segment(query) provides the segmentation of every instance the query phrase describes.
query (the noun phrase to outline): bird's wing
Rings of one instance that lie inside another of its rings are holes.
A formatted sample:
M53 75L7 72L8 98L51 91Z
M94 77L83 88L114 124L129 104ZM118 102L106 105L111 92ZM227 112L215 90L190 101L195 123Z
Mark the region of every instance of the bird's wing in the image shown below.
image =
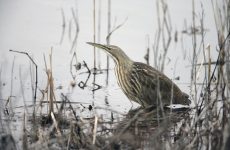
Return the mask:
M152 67L143 63L137 62L136 61L133 65L133 70L136 70L136 75L143 84L143 85L147 87L151 85L152 84L154 84L155 87L158 83L156 82L159 81L160 85L166 90L170 90L172 86L173 83L172 82L169 78L159 71ZM134 72L133 74L135 74Z
M172 84L174 86L174 90L173 94L178 92L179 88L166 76L162 73L152 67L147 65L143 63L135 62L133 65L133 70L131 74L132 77L130 78L136 78L136 81L138 81L142 84L141 85L139 92L143 93L141 96L149 103L156 103L156 99L159 98L159 91L160 93L161 99L163 99L163 103L166 104L170 104L171 96L172 96L170 93L172 88Z

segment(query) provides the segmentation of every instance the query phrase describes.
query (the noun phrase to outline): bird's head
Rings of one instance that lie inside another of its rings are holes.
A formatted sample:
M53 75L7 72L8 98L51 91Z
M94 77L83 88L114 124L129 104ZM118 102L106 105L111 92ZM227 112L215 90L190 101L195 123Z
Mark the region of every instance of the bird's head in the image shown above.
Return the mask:
M108 54L112 57L116 64L124 63L128 63L132 61L130 59L122 50L122 49L117 46L111 45L105 45L96 43L88 42L86 43L88 44L98 48L103 49Z

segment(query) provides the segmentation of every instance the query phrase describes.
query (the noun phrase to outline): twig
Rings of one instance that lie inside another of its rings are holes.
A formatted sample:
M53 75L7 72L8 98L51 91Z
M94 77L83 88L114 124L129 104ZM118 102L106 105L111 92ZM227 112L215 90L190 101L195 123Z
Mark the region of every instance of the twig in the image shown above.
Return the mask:
M215 76L215 72L217 68L218 64L218 62L222 61L220 59L220 54L221 54L223 50L223 46L224 47L227 40L230 36L230 32L229 32L222 44L220 46L217 61L216 59L216 63L213 70L209 81L208 80L207 91L209 94L210 90L211 83ZM204 102L204 99L203 99L200 105L200 108L198 109L202 110L202 108L201 108Z
M14 56L11 70L11 82L10 86L11 84L10 91L10 96L12 96L12 92L14 91L12 91L14 83L13 85L13 81L14 69L15 60L15 56Z
M10 108L10 113L11 111L13 115L12 101L12 97L16 97L14 96L13 95L13 86L14 84L13 83L14 79L13 81L14 72L15 58L15 56L14 56L11 70L11 74L10 89L10 96L9 96L5 105L5 111L9 116L9 112L8 108Z
M26 123L26 117L25 112L24 110L23 117L23 135L22 140L23 140L22 144L23 150L27 150L28 148L28 143L27 136Z
M62 44L65 33L66 26L65 15L62 7L61 11L62 17L62 31L60 40L59 44Z
M93 146L95 144L96 138L97 126L98 122L98 118L95 114L95 119L93 133Z
M20 83L21 89L20 87L21 91L21 92L24 104L24 108L26 111L26 113L28 113L28 109L26 104L25 95L24 89L23 86L24 85L22 81L21 68L20 66L19 69L19 77Z
M107 45L110 45L110 36L108 36L110 34L111 30L111 0L108 0L108 6L107 17L108 15L107 22L108 20L107 26L108 24L107 29L107 34L108 34L107 37L109 38L106 38ZM106 75L106 86L108 86L109 80L109 59L110 61L108 54L106 57L106 70L107 68Z
M38 67L37 65L32 58L27 52L18 51L14 50L10 50L8 51L13 52L23 54L27 56L33 64L34 64L36 73L35 76L35 84L34 99L34 106L36 104L37 92L38 77L37 71Z
M62 98L64 101L69 103L69 106L73 113L76 121L79 121L78 117L76 116L76 112L73 108L70 101L67 97L68 96L65 96L62 92L61 94Z
M53 121L55 127L57 131L59 137L61 137L61 135L62 135L60 130L58 126L58 124L53 112L51 112L51 117Z
M96 40L96 5L95 2L96 4L95 0L93 0L93 41L95 44ZM94 55L93 59L94 57L94 70L96 67L96 48L94 47L93 46L94 53L93 57Z
M123 23L122 23L117 26L110 32L109 33L106 38L107 43L109 43L109 40L111 36L113 33L114 32L124 25L128 19L129 18L126 18Z
M147 44L146 49L146 55L144 56L144 60L145 59L147 64L149 65L149 54L150 50L149 45L149 35L146 35L146 46Z
M80 29L79 25L78 21L79 23L78 18L78 17L75 13L74 9L72 8L71 10L73 17L76 28L74 39L72 42L72 47L71 45L70 54L77 45L77 41Z
M88 75L86 80L84 81L86 82L80 81L78 85L78 86L83 89L85 88L89 79L91 75L91 72L88 67L85 61L83 61L84 64L83 65L87 68L88 72L87 70Z
M101 38L101 0L99 0L99 4L97 5L99 5L98 12L98 21L97 36L97 42L100 43L101 41L100 42ZM100 50L97 51L98 56L97 61L98 59L98 69L101 70L101 61Z
M95 91L101 89L102 86L95 83L92 83L94 87L92 91ZM95 87L96 85L96 89Z
M164 52L163 53L161 65L161 68L160 69L162 73L164 71L165 63L166 56L169 49L169 48L171 41L172 37L171 39L171 29L172 31L169 13L168 6L163 0L161 0L162 4L163 17L162 24L162 39ZM167 41L165 41L165 29L168 31L166 32L168 36Z
M207 87L210 88L211 81L213 80L215 72L219 62L220 62L220 55L223 50L223 46L224 47L227 40L230 36L230 30L229 32L222 44L220 45L219 50L218 56L215 67L214 68L210 79Z
M72 69L73 67L71 66L74 66L73 63L74 60L76 64L74 65L77 65L78 61L77 63L77 58L76 53L75 51L70 62L70 73L74 81L76 77L73 73Z

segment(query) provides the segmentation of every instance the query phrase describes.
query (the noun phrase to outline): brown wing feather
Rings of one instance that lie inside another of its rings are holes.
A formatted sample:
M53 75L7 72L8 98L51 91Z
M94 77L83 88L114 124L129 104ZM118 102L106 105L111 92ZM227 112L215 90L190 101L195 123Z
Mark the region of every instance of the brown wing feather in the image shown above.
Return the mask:
M141 101L144 101L145 105L155 105L159 104L159 100L157 103L157 99L160 100L161 98L161 102L165 105L169 105L171 101L171 100L172 94L173 96L172 101L174 103L181 103L177 101L180 99L182 93L178 87L166 76L162 73L152 67L147 65L143 63L142 63L137 62L133 63L133 70L131 74L131 78L134 78L141 83L141 86L138 91L140 94L137 95L139 99L144 99ZM171 93L172 85L173 87L173 94ZM160 92L161 97L160 99L159 96L159 90Z

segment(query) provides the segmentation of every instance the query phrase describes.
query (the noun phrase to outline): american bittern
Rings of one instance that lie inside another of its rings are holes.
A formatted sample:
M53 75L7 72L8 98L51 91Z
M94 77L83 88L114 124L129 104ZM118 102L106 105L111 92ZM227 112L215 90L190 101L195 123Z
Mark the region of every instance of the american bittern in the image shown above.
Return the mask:
M104 45L95 43L87 42L89 44L96 47L104 50L112 57L116 64L115 69L116 76L118 81L118 85L120 86L122 90L129 99L138 103L145 108L151 106L156 106L162 104L163 106L173 104L178 104L189 105L191 100L188 99L188 95L184 93L179 89L177 85L172 82L169 78L159 71L148 65L140 62L135 62L130 59L119 47L111 45Z

